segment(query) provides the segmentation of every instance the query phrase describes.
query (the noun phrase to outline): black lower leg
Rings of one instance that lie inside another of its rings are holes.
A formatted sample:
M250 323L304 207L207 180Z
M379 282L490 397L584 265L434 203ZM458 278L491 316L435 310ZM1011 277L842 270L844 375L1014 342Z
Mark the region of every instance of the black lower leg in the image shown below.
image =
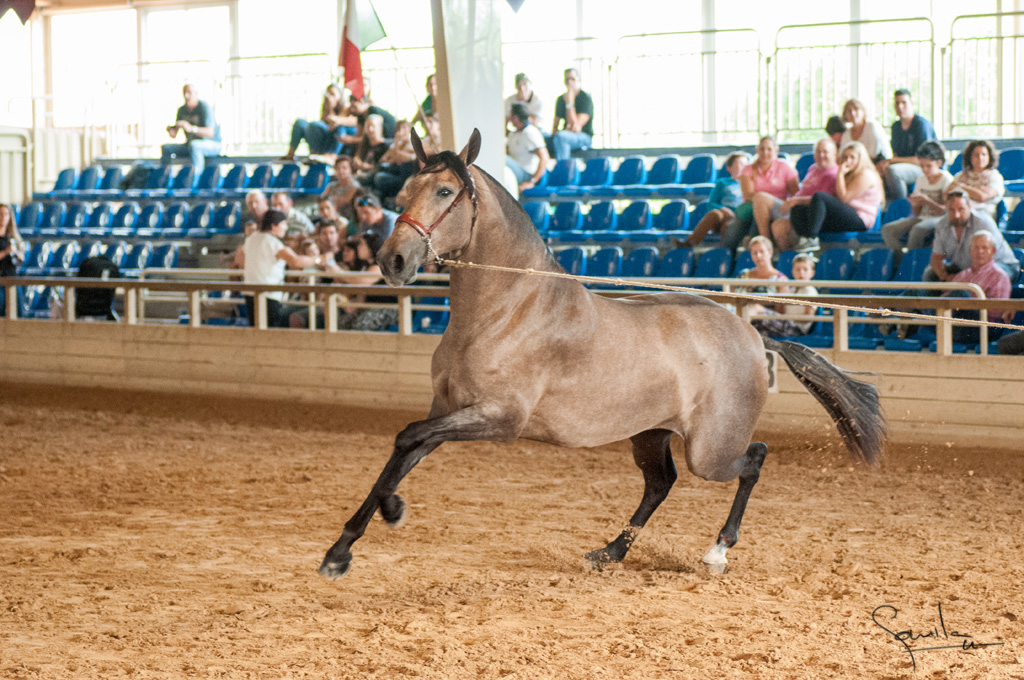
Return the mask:
M740 459L743 467L739 477L739 484L735 498L727 520L718 537L718 544L727 548L734 546L738 539L738 531L752 490L758 481L760 470L767 452L767 447L762 441L750 444L744 456Z

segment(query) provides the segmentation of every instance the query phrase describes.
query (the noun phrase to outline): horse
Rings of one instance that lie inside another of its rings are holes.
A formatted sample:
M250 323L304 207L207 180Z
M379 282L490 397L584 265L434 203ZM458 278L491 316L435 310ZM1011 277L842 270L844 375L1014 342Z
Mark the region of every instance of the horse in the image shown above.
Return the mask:
M396 437L392 453L368 495L324 557L318 573L333 581L350 570L353 547L378 509L387 524L395 527L404 521L407 507L396 491L403 478L432 451L448 440L510 442L523 438L568 447L592 447L630 438L634 461L645 481L641 502L622 533L584 558L596 569L623 560L637 536L678 478L669 440L674 433L682 439L687 469L702 479L724 482L739 478L737 492L725 524L702 561L715 570L725 570L726 552L736 544L741 520L768 449L751 438L769 389L765 349L777 351L791 371L828 412L852 455L872 464L882 455L886 429L875 386L857 379L803 345L764 338L747 322L715 302L698 295L671 292L613 298L599 296L572 279L457 266L450 273L450 321L430 365L434 398L427 419L408 424ZM410 284L424 260L446 256L466 262L526 270L564 273L523 208L496 180L474 164L481 144L476 129L462 152L443 151L428 157L414 132L413 143L420 168L404 189L406 207L377 257L384 279L391 287Z

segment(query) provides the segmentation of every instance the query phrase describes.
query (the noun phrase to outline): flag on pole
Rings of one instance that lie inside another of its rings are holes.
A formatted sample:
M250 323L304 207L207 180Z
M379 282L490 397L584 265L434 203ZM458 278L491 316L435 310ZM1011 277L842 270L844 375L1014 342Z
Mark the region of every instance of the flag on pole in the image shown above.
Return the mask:
M385 32L370 0L347 0L345 23L343 30L339 58L339 66L343 67L344 86L355 96L361 99L366 95L361 64L361 52L375 42L385 37Z

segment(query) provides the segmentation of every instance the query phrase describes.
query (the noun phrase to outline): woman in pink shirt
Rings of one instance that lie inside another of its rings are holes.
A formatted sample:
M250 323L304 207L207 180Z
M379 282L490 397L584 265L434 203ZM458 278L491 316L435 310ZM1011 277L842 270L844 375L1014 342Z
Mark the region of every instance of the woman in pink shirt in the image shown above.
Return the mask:
M756 194L761 192L782 202L799 191L799 179L795 168L785 161L778 159L778 145L771 136L766 136L761 139L757 148L755 160L744 168L740 176L740 184L745 202L736 210L737 218L723 231L722 242L725 247L735 249L746 235L757 235L751 226L753 214L753 202ZM767 236L767 224L763 235Z
M807 250L818 249L818 233L854 232L867 231L874 226L883 195L881 179L864 146L859 142L849 142L842 147L839 156L839 163L834 196L822 191L816 192L806 206L794 206L790 216L793 231L800 238L795 245L796 250ZM792 243L779 243L780 247L793 247Z
M820 191L834 195L838 170L836 145L829 136L818 140L814 148L815 163L810 167L800 188L795 196L777 204L774 198L764 199L765 194L760 194L755 197L754 214L760 232L762 221L769 224L774 240L781 246L790 242L792 230L789 214L795 206L807 206L814 194Z

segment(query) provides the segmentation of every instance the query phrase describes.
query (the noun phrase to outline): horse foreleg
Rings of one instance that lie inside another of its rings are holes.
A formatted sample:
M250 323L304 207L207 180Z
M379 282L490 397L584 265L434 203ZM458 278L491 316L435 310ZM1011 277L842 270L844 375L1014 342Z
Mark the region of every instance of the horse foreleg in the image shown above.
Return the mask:
M719 534L716 544L709 549L702 558L704 563L718 571L724 571L727 562L726 552L736 544L741 521L752 490L759 478L760 470L767 452L767 446L761 442L756 442L749 445L745 454L736 461L735 465L739 467L739 484L728 519Z
M585 558L591 565L598 569L610 562L620 562L625 556L641 530L654 512L667 496L677 477L677 471L671 454L670 445L671 432L666 430L650 430L632 437L634 461L643 474L645 484L644 495L638 508L621 534L604 548L588 553Z
M350 549L353 543L363 535L375 511L379 508L385 521L394 526L404 518L405 504L395 492L402 479L425 457L444 442L482 440L511 441L519 435L514 421L505 410L494 406L478 405L439 417L411 423L396 438L393 452L367 498L345 525L342 535L328 551L319 569L320 575L332 580L340 578L348 572L352 557Z

